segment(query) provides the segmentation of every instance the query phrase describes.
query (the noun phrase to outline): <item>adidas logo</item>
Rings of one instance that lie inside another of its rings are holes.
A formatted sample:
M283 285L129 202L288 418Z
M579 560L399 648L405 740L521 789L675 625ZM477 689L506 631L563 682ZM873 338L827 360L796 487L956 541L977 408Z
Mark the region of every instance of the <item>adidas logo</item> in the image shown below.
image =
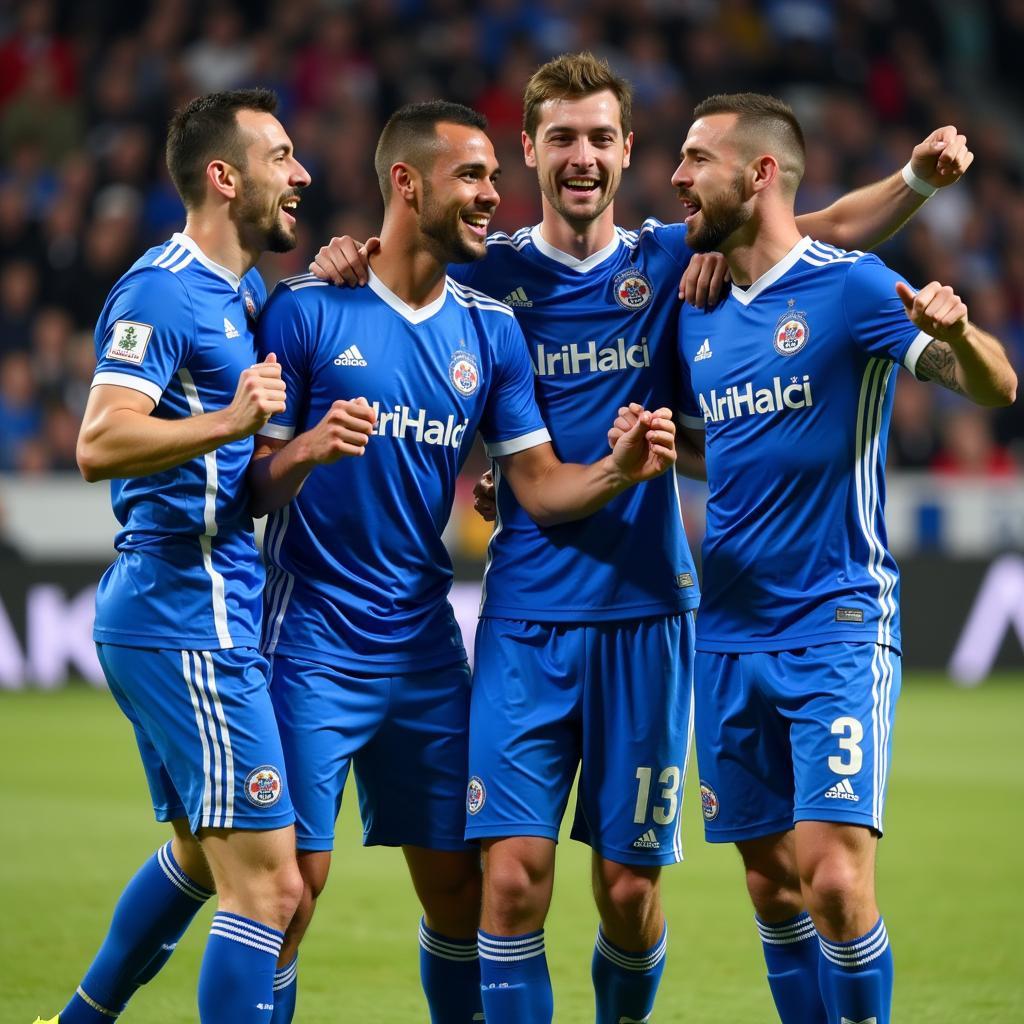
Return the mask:
M523 288L520 286L515 289L506 296L502 301L507 305L514 307L533 307L533 301L528 298Z
M694 357L694 362L701 361L711 358L713 354L710 345L709 339L706 337Z
M655 850L660 849L660 844L656 837L654 830L650 829L634 841L633 848L642 849L650 849Z
M227 318L224 318L224 332L226 338L231 339L239 337L239 332Z
M848 779L843 779L825 792L825 798L842 799L858 802L860 798L854 791Z
M352 345L334 359L334 364L340 366L359 366L364 367L369 365L356 345Z

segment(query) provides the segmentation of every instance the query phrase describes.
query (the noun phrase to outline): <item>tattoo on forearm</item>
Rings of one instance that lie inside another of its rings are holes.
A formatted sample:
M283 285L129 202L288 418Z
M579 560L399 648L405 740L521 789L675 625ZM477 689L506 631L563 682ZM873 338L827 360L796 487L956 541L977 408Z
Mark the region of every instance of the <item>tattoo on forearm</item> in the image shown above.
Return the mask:
M958 394L965 394L956 374L957 362L950 345L940 340L932 340L920 355L917 365L918 375L935 382Z

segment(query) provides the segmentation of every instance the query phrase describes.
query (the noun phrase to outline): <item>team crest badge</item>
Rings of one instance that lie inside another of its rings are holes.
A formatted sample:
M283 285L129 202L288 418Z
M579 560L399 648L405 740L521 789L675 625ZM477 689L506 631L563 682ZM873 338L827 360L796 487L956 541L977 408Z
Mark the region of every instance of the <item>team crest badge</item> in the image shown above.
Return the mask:
M486 799L486 789L481 779L476 776L472 776L468 784L467 791L467 811L470 815L474 815L480 811L484 804Z
M243 295L243 301L248 316L251 320L255 321L257 317L257 309L255 300L251 291L246 289Z
M453 354L449 367L449 378L452 385L458 394L464 397L468 397L476 391L480 382L480 373L478 363L475 356L466 350L458 349Z
M774 347L779 354L786 357L794 355L804 347L809 339L809 326L805 314L791 308L779 318L775 326L774 339Z
M702 811L704 819L709 822L713 820L719 815L720 805L719 799L712 787L702 780L700 782L700 791Z
M648 277L642 273L632 269L617 274L613 282L613 294L616 302L623 308L630 311L640 310L649 304L653 295L653 287Z
M258 807L264 808L272 806L278 802L283 792L282 778L277 769L269 765L263 765L250 772L245 781L245 794L250 803Z

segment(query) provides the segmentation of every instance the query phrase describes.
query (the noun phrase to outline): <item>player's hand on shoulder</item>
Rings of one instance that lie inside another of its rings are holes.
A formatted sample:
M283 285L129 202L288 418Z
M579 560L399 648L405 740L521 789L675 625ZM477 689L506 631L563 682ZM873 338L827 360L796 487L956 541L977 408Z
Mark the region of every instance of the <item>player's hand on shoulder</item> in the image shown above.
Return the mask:
M474 504L474 509L486 522L493 522L496 518L496 503L494 482L492 472L488 469L479 479L474 486L473 490Z
M896 291L903 303L907 316L919 329L933 338L955 345L966 338L968 327L968 311L965 303L951 288L936 281L931 282L916 292L902 281L897 281Z
M349 236L333 237L330 242L319 250L313 261L309 265L309 271L316 276L334 285L344 285L350 287L364 286L369 279L369 256L380 248L380 241L379 237L372 237L365 242L359 242Z
M626 429L621 429L614 441L611 457L621 475L632 484L654 478L673 466L676 460L675 439L676 430L671 411L665 407L650 412L635 402L620 410L609 436L610 442L620 420Z
M974 155L967 146L966 136L957 132L956 126L945 126L934 131L913 149L910 164L911 169L916 176L935 188L940 188L955 183L966 171L973 161Z
M310 460L318 464L330 464L345 456L361 456L364 452L377 420L376 410L362 396L354 399L336 400L318 424L307 433L305 440Z
M714 308L725 296L725 289L730 279L727 261L722 254L715 252L693 253L680 280L678 297L696 308L705 309Z
M271 352L264 361L257 363L243 371L240 375L233 400L226 410L229 433L234 438L246 437L255 433L273 416L284 412L286 407L286 386L281 374L281 366Z

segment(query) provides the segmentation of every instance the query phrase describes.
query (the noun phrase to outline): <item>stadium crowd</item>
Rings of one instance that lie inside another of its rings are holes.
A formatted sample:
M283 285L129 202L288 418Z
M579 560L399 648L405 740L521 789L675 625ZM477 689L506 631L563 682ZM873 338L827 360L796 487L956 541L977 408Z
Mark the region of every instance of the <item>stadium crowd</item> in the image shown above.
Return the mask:
M540 219L535 189L519 149L522 86L538 64L561 51L591 49L634 84L636 148L617 200L619 223L634 228L648 215L675 221L679 210L669 180L693 105L710 93L748 88L775 92L792 103L809 131L807 169L798 204L808 211L903 165L913 145L938 125L954 124L966 133L977 160L962 184L936 195L909 227L881 250L884 259L918 285L934 279L952 283L966 299L973 320L1008 343L1015 366L1024 365L1024 248L1024 190L1021 185L1024 18L1023 0L644 0L625 5L615 0L255 0L243 4L165 0L134 4L24 0L0 15L0 472L37 473L74 468L76 436L94 365L92 331L106 293L138 253L182 226L183 212L165 171L162 142L171 111L197 93L252 84L271 86L282 96L281 115L314 182L302 198L299 248L260 265L269 284L302 270L315 249L334 232L366 237L380 220L371 149L387 114L404 102L442 96L472 105L487 116L503 167L497 229L513 229ZM896 466L952 474L1010 476L1024 466L1024 415L1021 404L992 414L902 376L896 399L889 459Z

